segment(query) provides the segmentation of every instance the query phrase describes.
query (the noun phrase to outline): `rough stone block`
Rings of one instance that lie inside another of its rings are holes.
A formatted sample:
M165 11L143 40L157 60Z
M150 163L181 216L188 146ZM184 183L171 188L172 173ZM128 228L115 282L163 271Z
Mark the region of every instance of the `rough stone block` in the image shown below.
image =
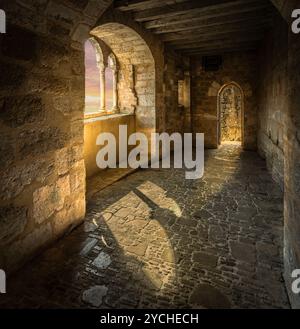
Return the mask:
M255 262L256 256L255 247L252 245L247 244L238 242L230 242L230 246L232 257L238 260L243 261L249 263L253 263Z
M19 134L19 141L20 139L19 150L20 154L23 158L27 156L33 156L43 154L47 152L59 149L64 147L68 139L68 135L56 127L48 127L44 128L37 128L25 131Z
M51 241L52 237L52 231L50 223L39 227L34 230L21 240L14 243L8 248L4 252L6 263L7 268L11 271L17 267L19 263L23 263L26 259L34 254L37 250L41 250L43 246Z
M42 123L45 119L45 113L43 101L40 97L33 95L25 95L27 96L11 97L7 97L0 99L0 119L7 125L13 128L29 123L37 122Z
M84 195L79 195L75 201L72 200L68 201L64 208L60 211L56 213L54 217L52 222L54 235L57 237L66 232L66 230L70 229L79 223L84 218L85 212L85 200Z
M17 207L10 206L6 207L1 207L0 210L0 245L4 245L9 243L18 237L24 230L27 223L27 209L24 207Z
M33 215L36 222L40 224L53 215L55 211L59 211L63 208L65 197L70 195L70 179L69 175L64 176L58 179L55 185L47 186L42 187L33 193Z
M2 172L2 179L0 189L0 200L6 201L15 197L21 193L25 188L35 181L44 182L47 178L52 172L54 168L53 160L43 159L43 160L25 163L20 164L9 167Z

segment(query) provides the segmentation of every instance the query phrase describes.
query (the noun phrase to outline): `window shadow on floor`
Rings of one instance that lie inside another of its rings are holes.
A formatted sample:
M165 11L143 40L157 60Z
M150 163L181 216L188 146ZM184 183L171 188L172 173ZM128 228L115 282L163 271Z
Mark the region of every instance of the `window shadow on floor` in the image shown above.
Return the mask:
M204 177L199 180L186 180L182 169L157 169L141 170L95 194L88 203L85 223L10 278L6 300L0 302L0 307L83 308L89 307L104 308L267 308L285 308L289 306L282 279L282 251L283 203L281 191L272 180L262 160L253 152L244 152L238 146L228 145L206 152ZM102 286L103 295L95 299L89 289Z

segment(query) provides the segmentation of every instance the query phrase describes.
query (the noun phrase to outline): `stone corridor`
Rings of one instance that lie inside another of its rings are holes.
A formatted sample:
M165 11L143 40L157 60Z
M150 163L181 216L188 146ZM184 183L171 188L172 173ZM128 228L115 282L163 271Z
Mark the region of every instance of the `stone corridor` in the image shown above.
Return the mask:
M289 308L282 276L283 268L282 252L283 228L283 199L281 191L272 180L263 161L256 153L243 151L237 145L222 145L219 150L211 150L206 153L205 175L202 180L190 181L184 179L184 170L175 169L167 170L157 169L141 170L95 194L89 202L85 223L36 258L8 280L7 295L0 302L0 307L55 308L84 308L88 307L107 308Z

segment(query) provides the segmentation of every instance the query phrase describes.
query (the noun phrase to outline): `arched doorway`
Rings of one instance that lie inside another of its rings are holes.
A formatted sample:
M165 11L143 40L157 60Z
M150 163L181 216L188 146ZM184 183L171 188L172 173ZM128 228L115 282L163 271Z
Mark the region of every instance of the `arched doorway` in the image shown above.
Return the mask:
M235 81L222 86L218 94L218 145L221 145L223 143L230 143L239 144L243 145L244 135L243 129L244 125L244 98L243 91L239 85Z

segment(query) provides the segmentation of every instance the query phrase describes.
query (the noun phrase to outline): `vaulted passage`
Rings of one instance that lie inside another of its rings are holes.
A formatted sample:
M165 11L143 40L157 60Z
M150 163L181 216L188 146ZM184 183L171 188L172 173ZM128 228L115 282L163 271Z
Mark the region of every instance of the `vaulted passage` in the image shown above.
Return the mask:
M94 195L89 203L85 223L25 268L11 280L11 290L5 305L16 307L106 307L115 308L126 307L161 308L165 307L246 308L285 308L289 307L281 275L283 267L282 256L282 214L283 206L282 193L266 171L265 164L255 153L242 151L241 147L226 145L217 150L207 152L205 175L201 181L185 181L184 171L179 169L149 170L138 172ZM1 298L0 306L4 305Z
M292 11L300 6L298 0L216 0L206 1L184 0L146 0L64 1L49 0L45 1L5 1L0 13L9 19L5 33L0 33L0 178L0 273L6 273L8 293L0 298L0 307L18 307L171 308L300 308L300 297L292 288L294 270L300 269L300 114L300 34L292 32ZM204 177L187 180L183 169L144 169L152 154L163 148L149 149L153 132L181 138L187 132L191 142L204 134L205 160ZM141 144L144 148L136 156L137 167L126 168L128 154ZM139 161L145 149L146 159L142 165Z

